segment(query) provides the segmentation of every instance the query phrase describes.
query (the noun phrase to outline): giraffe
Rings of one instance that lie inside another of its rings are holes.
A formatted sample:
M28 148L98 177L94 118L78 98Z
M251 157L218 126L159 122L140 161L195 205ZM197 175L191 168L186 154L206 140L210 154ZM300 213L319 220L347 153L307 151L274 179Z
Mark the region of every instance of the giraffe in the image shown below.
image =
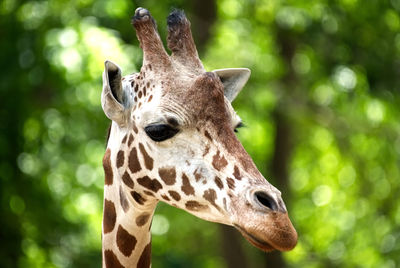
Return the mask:
M199 58L191 33L190 24L183 11L173 10L167 18L168 30L167 44L172 54L167 53L157 31L157 26L149 11L143 8L137 8L132 21L143 52L143 63L140 72L122 77L120 68L109 60L105 62L101 100L104 113L112 121L103 162L105 175L102 234L102 245L103 267L151 267L151 222L157 203L161 201L186 211L204 220L235 226L249 242L264 251L278 250L283 251L291 250L297 244L297 234L290 220L280 192L263 177L233 132L242 124L231 104L250 76L250 70L244 68L232 69L222 69L206 72Z

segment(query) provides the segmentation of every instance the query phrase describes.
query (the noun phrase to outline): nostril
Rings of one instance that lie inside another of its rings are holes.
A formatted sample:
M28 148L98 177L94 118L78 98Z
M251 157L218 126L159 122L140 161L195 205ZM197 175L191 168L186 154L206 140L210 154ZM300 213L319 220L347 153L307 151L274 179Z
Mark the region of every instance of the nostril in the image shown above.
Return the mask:
M278 206L272 197L270 197L267 193L263 192L255 192L255 197L259 204L270 209L274 211L276 211L278 210Z

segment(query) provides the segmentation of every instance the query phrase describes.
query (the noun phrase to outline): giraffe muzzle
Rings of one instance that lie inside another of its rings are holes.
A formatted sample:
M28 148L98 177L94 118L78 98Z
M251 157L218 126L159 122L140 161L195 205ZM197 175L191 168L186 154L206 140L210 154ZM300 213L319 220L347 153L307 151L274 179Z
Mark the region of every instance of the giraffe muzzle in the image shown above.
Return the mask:
M292 224L289 218L287 213L277 212L271 212L271 215L269 215L269 219L265 219L257 224L253 224L249 225L248 223L234 224L234 225L249 242L258 248L262 250L267 252L275 250L284 251L288 251L292 249L296 246L298 237L297 233Z
M298 237L297 233L290 220L284 202L280 196L280 192L272 186L266 190L258 188L247 190L247 197L245 200L238 198L232 202L236 216L233 224L249 242L258 248L265 251L274 251L272 250L287 251L292 249L296 246Z

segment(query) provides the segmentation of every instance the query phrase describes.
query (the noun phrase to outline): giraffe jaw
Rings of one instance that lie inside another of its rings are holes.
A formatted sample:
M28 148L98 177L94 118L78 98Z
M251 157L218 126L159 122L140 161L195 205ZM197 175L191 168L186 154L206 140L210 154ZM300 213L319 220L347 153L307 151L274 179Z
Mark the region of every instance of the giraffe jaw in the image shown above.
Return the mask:
M234 225L247 240L256 247L266 252L270 252L274 250L276 249L273 247L267 242L261 240L247 232L239 226L238 225Z

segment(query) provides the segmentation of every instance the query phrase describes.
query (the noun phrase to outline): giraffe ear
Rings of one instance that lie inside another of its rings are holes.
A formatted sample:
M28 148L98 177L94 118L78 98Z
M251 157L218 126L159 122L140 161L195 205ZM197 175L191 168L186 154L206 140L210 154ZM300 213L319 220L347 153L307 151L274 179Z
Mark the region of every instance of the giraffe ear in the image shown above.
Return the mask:
M221 69L215 70L213 72L217 74L220 78L224 86L224 94L227 99L231 102L233 101L242 89L248 80L251 72L250 69L244 68L229 68L225 69Z
M114 121L120 125L123 124L124 112L123 97L123 93L121 71L119 67L115 64L110 61L105 61L105 69L103 75L103 88L101 98L102 107L104 112L108 118Z

